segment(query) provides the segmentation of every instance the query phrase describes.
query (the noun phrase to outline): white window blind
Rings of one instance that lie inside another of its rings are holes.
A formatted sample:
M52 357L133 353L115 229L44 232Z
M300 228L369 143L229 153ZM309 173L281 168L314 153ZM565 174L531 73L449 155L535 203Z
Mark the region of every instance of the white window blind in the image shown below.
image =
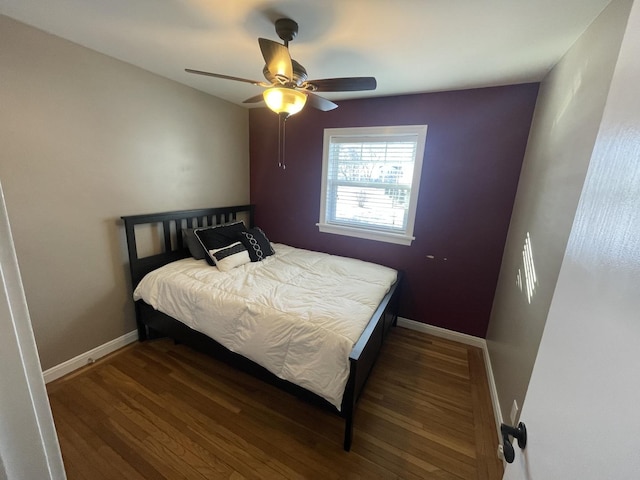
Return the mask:
M426 126L406 126L402 127L381 127L325 130L325 145L323 171L323 194L319 227L321 231L409 244L412 239L413 228L426 131Z

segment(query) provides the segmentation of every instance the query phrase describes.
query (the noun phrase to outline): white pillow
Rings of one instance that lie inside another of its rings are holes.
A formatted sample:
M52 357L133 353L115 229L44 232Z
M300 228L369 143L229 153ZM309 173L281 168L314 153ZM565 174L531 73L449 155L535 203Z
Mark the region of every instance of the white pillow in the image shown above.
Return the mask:
M218 269L224 272L226 272L241 265L248 263L251 261L249 254L245 246L240 242L235 242L225 247L217 249L209 250L209 254L214 261Z

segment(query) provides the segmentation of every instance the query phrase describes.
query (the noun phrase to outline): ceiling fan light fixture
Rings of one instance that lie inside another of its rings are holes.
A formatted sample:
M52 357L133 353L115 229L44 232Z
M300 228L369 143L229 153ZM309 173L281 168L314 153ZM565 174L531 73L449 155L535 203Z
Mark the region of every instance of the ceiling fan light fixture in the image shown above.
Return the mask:
M304 93L295 89L286 87L274 87L268 89L263 92L263 98L269 108L276 113L285 113L288 115L293 115L301 111L305 104L308 96Z

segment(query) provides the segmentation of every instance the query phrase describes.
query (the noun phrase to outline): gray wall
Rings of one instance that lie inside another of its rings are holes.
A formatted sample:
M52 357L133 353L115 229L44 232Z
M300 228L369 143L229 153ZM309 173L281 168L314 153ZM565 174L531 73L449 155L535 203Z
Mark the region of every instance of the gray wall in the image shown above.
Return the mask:
M614 0L593 23L542 82L524 161L487 335L487 340L502 413L508 422L513 399L522 405L535 360L580 195L599 126L632 0ZM524 274L523 247L528 232L530 236L537 279L534 293L529 302L526 290L518 288L516 281L518 270Z
M118 220L121 215L249 202L248 112L244 109L14 21L0 15L0 173L26 295L43 369L51 367L135 329L129 289L123 230Z

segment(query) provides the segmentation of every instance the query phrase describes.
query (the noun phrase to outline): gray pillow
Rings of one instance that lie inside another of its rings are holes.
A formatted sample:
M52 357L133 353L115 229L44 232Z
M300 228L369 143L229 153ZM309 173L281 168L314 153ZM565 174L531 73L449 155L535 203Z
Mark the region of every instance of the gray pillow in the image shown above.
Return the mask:
M193 228L192 228L182 230L183 240L190 252L193 258L200 260L206 258L206 253L202 245L196 237Z

